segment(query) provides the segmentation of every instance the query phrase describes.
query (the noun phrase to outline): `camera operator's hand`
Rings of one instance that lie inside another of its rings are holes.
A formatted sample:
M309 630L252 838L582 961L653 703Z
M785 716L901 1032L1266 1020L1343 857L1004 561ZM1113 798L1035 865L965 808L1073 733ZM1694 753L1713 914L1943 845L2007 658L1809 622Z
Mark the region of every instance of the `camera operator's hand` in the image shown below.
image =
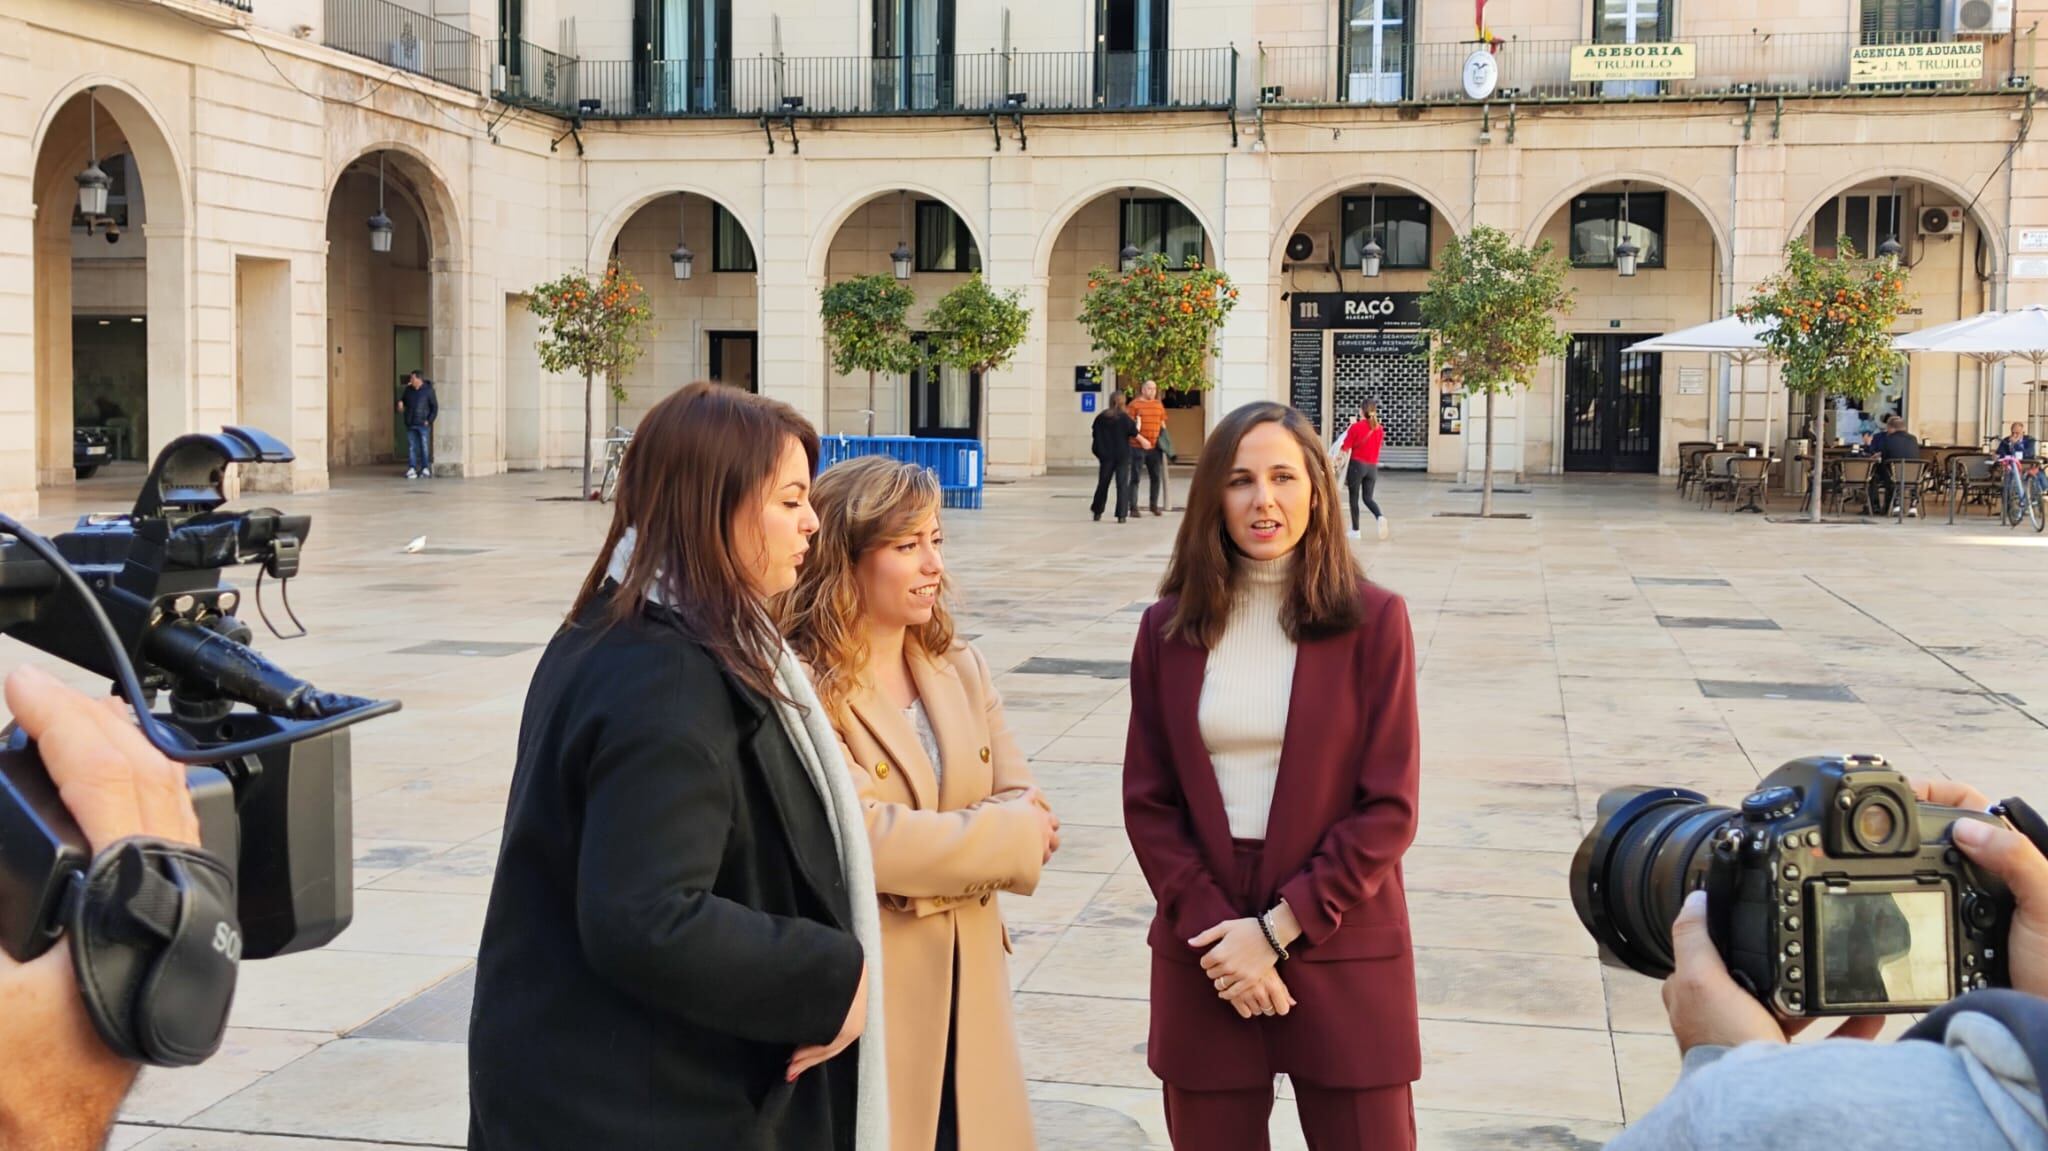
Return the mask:
M100 1147L138 1068L110 1053L97 1036L80 999L68 949L60 946L23 965L0 953L0 1093L0 1146L15 1151L67 1151ZM36 741L44 766L93 849L139 834L189 844L198 843L198 825L182 771L150 746L116 701L95 702L33 667L21 667L5 679L5 700L17 723Z
M2048 861L2026 836L2003 825L1964 819L1953 825L1954 842L1971 860L2003 881L2015 897L2015 911L2008 940L2009 973L2013 989L2036 995L2048 995ZM1914 782L1915 796L1925 802L1980 811L1989 809L1992 801L1970 786L1946 779Z
M1663 984L1662 996L1673 1032L1682 1053L1703 1045L1734 1047L1747 1042L1783 1043L1809 1025L1810 1019L1781 1020L1733 980L1711 938L1706 917L1707 893L1694 891L1686 899L1671 931L1676 970ZM1831 1037L1869 1039L1879 1033L1885 1021L1880 1017L1853 1017L1837 1028Z

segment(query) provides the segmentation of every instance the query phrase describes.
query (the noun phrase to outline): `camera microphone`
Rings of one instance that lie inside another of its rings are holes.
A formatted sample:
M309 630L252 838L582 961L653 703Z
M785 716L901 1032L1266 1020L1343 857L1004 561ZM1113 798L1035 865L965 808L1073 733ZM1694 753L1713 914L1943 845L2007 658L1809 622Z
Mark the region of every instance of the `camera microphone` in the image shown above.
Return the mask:
M241 700L268 714L295 720L315 720L337 715L365 705L370 701L337 693L325 692L285 671L251 649L220 632L188 620L170 620L152 630L147 637L147 657L185 682L196 682L222 697Z

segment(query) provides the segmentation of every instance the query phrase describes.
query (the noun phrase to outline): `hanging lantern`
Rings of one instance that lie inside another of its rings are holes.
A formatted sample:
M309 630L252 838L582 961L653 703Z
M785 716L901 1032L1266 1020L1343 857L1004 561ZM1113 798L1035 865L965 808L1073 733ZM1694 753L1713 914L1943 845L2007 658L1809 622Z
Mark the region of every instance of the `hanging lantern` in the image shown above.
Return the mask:
M1621 242L1614 248L1615 264L1618 275L1625 278L1636 276L1641 250L1631 239L1628 206L1628 184L1625 180L1622 206L1621 233Z
M1899 238L1900 203L1898 192L1898 177L1891 178L1891 232L1877 245L1876 254L1881 258L1897 260L1902 254L1903 246Z
M1127 273L1134 271L1140 256L1139 250L1134 244L1128 243L1119 252L1121 271Z
M1384 250L1375 236L1380 226L1377 210L1376 185L1372 188L1369 212L1367 241L1361 252L1361 270L1364 277L1375 278L1380 275L1384 256Z
M97 162L96 125L97 118L95 89L88 88L89 152L89 165L75 177L78 188L78 202L81 215L86 219L89 230L98 219L106 215L111 184L111 180Z
M385 179L384 174L384 159L380 153L379 161L378 211L366 221L370 232L371 250L379 254L391 252L394 227L391 220L385 213L384 204Z
M695 255L686 243L685 232L683 197L679 195L679 244L671 253L673 274L676 281L686 281L691 280Z

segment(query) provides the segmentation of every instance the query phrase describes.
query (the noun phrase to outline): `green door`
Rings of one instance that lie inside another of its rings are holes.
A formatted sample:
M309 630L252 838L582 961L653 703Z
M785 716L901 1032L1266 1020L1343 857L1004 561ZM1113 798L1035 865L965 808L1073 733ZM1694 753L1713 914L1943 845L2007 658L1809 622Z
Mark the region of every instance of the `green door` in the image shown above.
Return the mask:
M423 327L395 326L393 335L395 383L391 415L393 460L404 461L407 457L407 449L405 425L397 406L403 395L409 373L415 369L424 371L426 331Z

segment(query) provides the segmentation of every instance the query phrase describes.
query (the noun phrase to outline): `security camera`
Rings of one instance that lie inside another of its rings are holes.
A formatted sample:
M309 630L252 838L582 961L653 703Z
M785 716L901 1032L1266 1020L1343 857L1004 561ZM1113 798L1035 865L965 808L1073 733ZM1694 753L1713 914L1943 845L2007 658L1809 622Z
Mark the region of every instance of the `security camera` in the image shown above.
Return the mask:
M119 243L120 237L120 231L117 225L108 222L104 231L106 242L111 245Z

